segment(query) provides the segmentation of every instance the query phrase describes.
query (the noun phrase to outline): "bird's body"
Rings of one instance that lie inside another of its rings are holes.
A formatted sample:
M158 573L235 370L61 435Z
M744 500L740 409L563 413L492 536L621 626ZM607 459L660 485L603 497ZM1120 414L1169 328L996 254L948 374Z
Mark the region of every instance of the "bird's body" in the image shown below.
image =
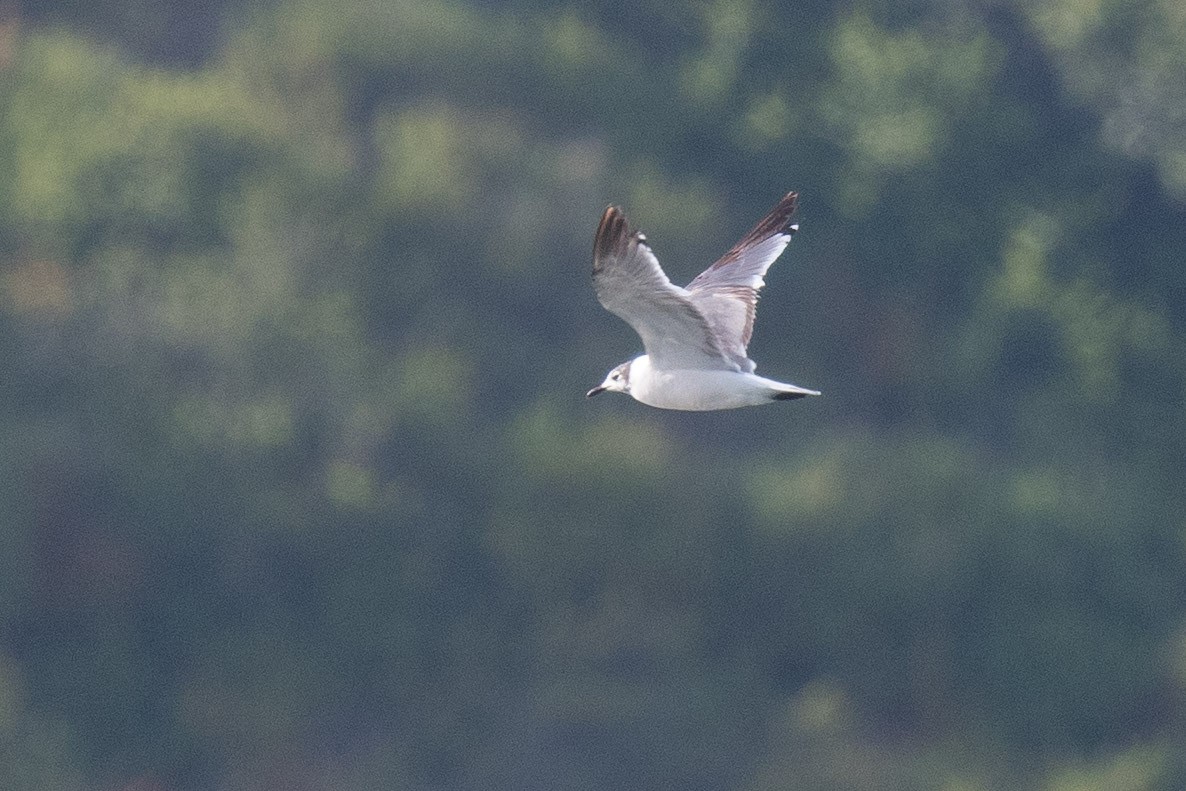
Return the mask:
M626 393L642 403L665 409L700 411L735 408L820 394L812 390L758 376L746 350L752 330L757 298L765 272L786 246L798 226L790 223L796 207L797 195L790 192L749 234L685 288L674 286L663 272L641 233L631 230L620 208L608 207L602 218L594 244L594 284L601 305L625 320L639 333L647 353L613 369L601 385L589 391L589 397L605 391Z
M689 411L705 411L737 408L817 394L813 391L782 383L746 372L721 370L687 369L662 370L653 368L648 355L642 355L629 362L627 393L639 402L658 408Z

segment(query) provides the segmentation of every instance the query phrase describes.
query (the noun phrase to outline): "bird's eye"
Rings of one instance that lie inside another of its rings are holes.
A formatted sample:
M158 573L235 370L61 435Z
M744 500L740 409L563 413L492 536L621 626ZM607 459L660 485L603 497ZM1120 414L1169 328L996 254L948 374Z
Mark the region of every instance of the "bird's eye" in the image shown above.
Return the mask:
M621 379L621 375L619 373L615 373L612 375L612 379L616 381Z

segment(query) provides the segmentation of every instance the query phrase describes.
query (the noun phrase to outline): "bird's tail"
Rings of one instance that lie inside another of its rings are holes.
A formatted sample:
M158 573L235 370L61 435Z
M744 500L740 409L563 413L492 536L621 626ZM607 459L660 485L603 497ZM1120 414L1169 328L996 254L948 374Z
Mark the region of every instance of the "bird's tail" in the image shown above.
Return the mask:
M779 383L779 389L774 392L771 396L772 400L789 400L801 398L808 396L817 396L821 395L820 391L813 390L790 384Z

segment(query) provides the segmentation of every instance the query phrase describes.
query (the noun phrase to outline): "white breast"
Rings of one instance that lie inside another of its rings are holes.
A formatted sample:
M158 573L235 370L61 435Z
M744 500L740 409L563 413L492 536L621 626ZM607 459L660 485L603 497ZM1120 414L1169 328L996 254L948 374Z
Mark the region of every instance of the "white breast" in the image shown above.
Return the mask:
M659 408L690 411L703 411L736 408L770 402L777 383L753 374L719 370L678 370L666 371L653 369L647 356L643 355L632 362L630 369L630 395L644 404Z

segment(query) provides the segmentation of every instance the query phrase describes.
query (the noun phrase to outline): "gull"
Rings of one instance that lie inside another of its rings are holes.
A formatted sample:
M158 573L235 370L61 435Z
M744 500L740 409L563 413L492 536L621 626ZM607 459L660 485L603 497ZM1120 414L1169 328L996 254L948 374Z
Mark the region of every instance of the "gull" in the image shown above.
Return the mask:
M752 332L759 290L764 284L763 275L786 247L799 225L790 222L796 210L798 194L790 191L746 236L684 288L674 285L665 274L642 233L632 229L620 207L610 206L604 212L593 244L593 283L600 304L630 325L640 337L646 353L613 368L602 383L587 392L588 398L603 392L622 392L645 404L662 409L697 411L728 409L821 394L813 390L755 375L755 364L746 354Z

